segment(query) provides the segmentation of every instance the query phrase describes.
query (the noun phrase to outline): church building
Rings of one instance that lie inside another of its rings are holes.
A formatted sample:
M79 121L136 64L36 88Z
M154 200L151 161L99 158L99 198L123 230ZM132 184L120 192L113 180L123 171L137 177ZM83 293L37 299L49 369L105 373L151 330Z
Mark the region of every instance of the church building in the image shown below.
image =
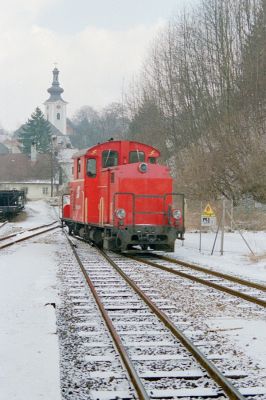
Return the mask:
M62 99L61 95L64 91L64 89L60 87L58 76L59 76L59 70L55 67L53 71L53 77L52 86L47 90L50 96L44 103L46 116L48 121L56 127L63 135L67 135L67 125L66 108L67 102Z
M46 90L51 96L44 102L46 119L50 122L52 131L52 142L54 155L57 161L60 171L60 179L61 185L66 186L71 179L72 175L72 156L78 150L72 148L69 135L71 135L71 128L69 120L67 118L67 113L66 109L67 103L61 96L64 91L59 82L59 71L56 66L52 71L53 77L52 86Z

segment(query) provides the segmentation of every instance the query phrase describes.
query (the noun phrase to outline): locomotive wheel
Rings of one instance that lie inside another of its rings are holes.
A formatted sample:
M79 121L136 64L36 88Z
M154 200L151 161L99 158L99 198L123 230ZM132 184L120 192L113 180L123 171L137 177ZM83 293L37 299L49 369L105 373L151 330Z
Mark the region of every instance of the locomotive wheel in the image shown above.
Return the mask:
M116 248L119 249L121 248L122 242L121 240L117 235L116 240Z
M83 238L84 238L85 234L85 228L83 227L81 227L78 232L79 232L78 235Z
M103 242L102 231L99 229L95 229L93 233L93 240L98 247L101 248L103 247Z

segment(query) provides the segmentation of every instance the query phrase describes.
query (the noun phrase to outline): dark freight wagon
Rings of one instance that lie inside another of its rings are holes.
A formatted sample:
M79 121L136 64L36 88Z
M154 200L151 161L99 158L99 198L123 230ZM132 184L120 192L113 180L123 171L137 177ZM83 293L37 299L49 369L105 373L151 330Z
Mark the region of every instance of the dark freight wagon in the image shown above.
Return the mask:
M25 199L25 192L22 190L0 190L0 219L4 219L9 218L17 214L24 209Z

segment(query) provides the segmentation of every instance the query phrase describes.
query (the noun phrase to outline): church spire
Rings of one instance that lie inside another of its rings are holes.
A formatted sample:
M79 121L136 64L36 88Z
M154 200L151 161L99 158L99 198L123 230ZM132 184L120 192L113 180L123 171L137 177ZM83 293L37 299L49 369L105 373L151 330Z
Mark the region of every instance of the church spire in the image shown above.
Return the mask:
M58 81L59 71L56 66L53 70L53 79L52 86L48 89L47 90L50 95L50 97L48 100L49 102L52 101L62 100L61 95L64 91L64 89L60 87L59 80Z
M66 135L66 118L67 120L66 112L66 108L67 102L62 99L61 94L65 91L60 86L58 77L59 75L59 71L55 65L53 72L53 77L52 86L47 90L50 95L49 99L44 102L47 120L52 124L64 135Z

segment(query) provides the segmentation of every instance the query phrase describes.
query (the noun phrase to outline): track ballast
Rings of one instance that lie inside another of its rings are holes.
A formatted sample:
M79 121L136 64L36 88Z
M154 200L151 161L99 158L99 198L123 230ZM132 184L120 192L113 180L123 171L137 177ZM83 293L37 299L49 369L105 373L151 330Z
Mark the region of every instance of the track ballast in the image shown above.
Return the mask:
M181 331L185 327L175 306L171 305L170 301L161 297L159 292L149 285L144 283L140 273L136 270L130 274L134 281L133 286L141 286L143 294L134 292L124 279L117 271L121 268L125 272L128 268L128 260L124 261L124 266L113 269L118 256L114 255L115 260L111 261L94 248L89 248L87 243L78 242L74 251L79 264L83 269L84 278L92 284L91 290L86 288L85 281L77 269L73 269L73 261L64 261L62 278L65 283L68 306L68 311L61 311L68 314L59 330L61 338L61 351L63 363L63 397L68 400L76 398L83 399L93 398L97 399L128 398L180 398L184 397L207 398L224 398L226 393L229 398L236 399L255 394L264 393L261 387L251 387L247 371L239 371L232 367L226 368L232 361L228 364L225 356L215 353L212 343L206 343L202 340L191 342ZM106 313L111 323L113 333L107 330L96 308L92 303L92 290L96 292L103 307L101 314ZM118 352L119 344L111 344L117 335L125 356ZM72 359L71 342L76 349L76 358ZM147 306L147 297L152 297L153 305ZM71 358L71 370L68 366L67 358ZM165 318L164 322L160 321L160 316L156 310ZM192 348L197 352L192 356L191 352ZM67 294L67 286L72 287ZM181 328L175 330L177 323ZM66 328L70 323L71 329ZM195 356L201 363L196 361ZM204 357L202 350L206 353ZM69 334L65 334L68 329Z

